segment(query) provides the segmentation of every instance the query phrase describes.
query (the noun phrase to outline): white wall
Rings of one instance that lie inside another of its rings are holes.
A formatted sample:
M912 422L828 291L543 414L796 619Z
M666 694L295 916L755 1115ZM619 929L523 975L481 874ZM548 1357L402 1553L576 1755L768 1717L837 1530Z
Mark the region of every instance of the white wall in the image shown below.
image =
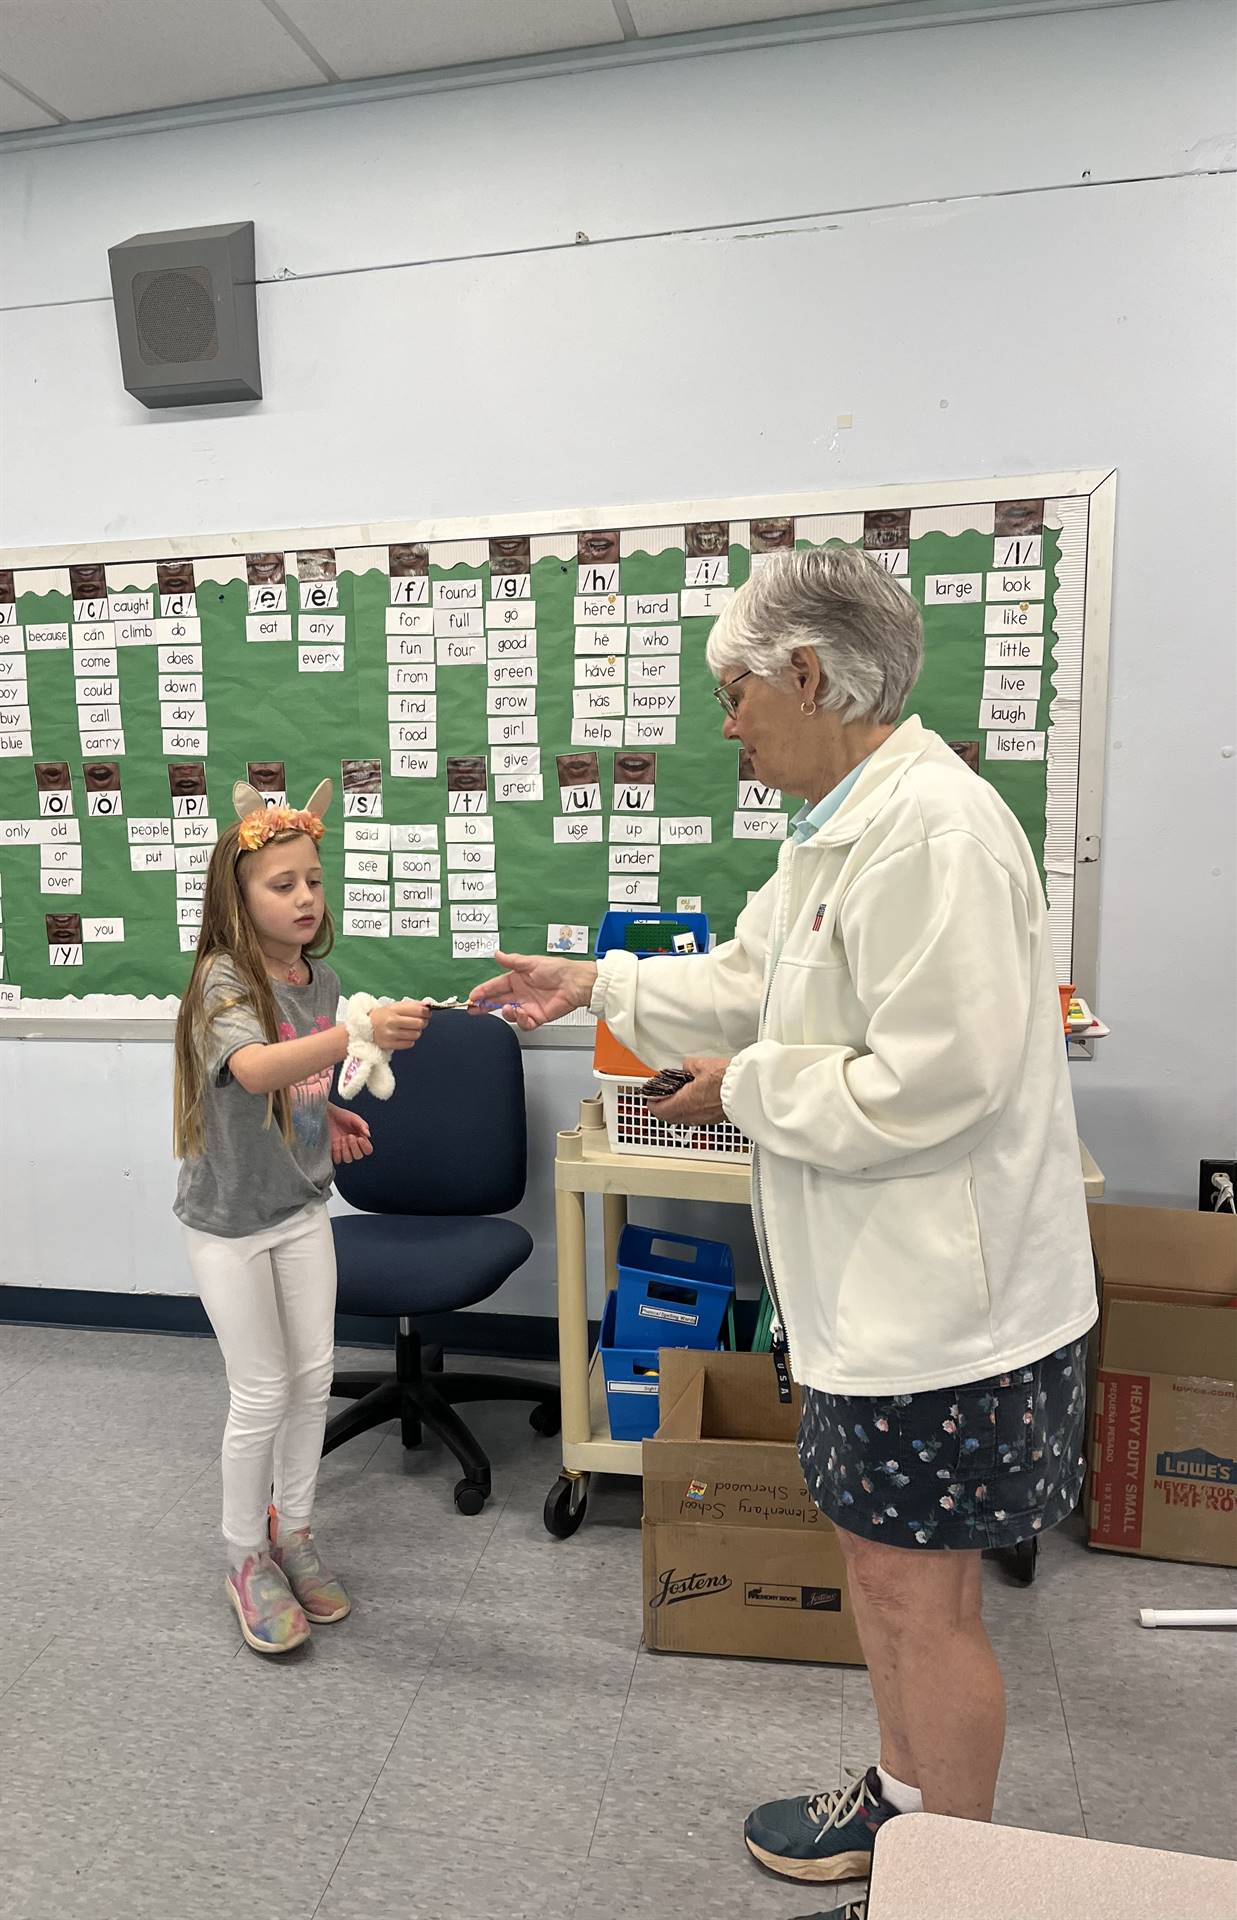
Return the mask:
M1221 0L1167 0L1162 4L819 43L0 155L4 484L0 543L14 545L785 490L1116 465L1120 481L1100 960L1102 1009L1116 1036L1074 1079L1083 1132L1118 1195L1190 1203L1199 1154L1229 1152L1234 1133L1234 849L1233 576L1232 10ZM0 1044L5 1179L17 1192L4 1277L13 1282L169 1289L183 1284L167 1215L166 1061L154 1047ZM121 389L108 291L106 245L137 231L249 216L257 222L265 398L259 406L148 415ZM548 1140L588 1081L581 1055L529 1055L533 1124ZM510 1303L548 1311L551 1272L544 1154L529 1203L546 1236ZM64 1196L85 1191L89 1204L75 1221Z

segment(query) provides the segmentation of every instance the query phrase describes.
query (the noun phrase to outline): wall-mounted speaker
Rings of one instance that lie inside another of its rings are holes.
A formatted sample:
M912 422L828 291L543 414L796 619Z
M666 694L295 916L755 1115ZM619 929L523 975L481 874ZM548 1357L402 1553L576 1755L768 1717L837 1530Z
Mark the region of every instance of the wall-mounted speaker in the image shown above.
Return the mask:
M108 250L124 385L143 405L154 408L261 399L262 394L256 310L253 222L243 222L136 235Z

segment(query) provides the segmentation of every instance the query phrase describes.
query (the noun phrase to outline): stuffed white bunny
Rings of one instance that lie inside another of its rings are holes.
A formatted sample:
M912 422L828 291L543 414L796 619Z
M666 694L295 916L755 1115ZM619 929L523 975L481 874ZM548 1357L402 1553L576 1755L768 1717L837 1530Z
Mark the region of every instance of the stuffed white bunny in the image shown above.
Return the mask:
M377 998L362 991L340 1001L338 1013L349 1033L349 1049L340 1071L338 1089L342 1099L351 1101L364 1087L378 1099L389 1099L394 1091L395 1079L390 1064L391 1055L376 1044L370 1013L374 1007L393 1004L391 997Z

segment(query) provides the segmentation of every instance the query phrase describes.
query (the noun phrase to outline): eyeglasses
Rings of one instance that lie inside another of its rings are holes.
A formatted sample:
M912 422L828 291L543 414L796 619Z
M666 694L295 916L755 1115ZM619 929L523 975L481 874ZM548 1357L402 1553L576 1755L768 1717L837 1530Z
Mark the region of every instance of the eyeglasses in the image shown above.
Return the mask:
M742 680L750 676L754 670L746 670L727 684L715 686L712 690L713 696L722 707L727 715L732 718L736 717L739 703L732 690Z

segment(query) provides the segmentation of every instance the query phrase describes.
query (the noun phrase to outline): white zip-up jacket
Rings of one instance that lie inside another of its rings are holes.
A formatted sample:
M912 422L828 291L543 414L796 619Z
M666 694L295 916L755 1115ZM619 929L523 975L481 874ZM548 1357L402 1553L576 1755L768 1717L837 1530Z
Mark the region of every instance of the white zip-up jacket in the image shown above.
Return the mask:
M828 1392L876 1397L968 1383L1045 1356L1084 1333L1098 1313L1079 1153L1043 890L1028 842L1004 801L939 738L911 717L874 752L836 813L807 842L783 844L775 875L740 915L734 939L705 956L642 959L617 951L603 958L591 1007L638 1056L656 1067L695 1054L732 1055L720 1092L725 1114L754 1142L753 1209L767 1276L799 1382Z

